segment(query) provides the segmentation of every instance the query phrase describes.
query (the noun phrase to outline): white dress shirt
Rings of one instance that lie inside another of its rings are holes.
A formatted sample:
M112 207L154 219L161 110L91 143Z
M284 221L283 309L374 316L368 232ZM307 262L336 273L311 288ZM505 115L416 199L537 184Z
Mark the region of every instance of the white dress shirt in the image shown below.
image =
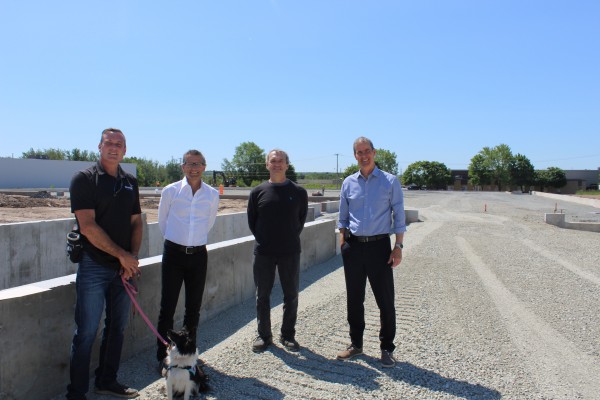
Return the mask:
M183 246L199 246L207 244L208 238L208 233L215 223L218 209L219 197L218 191L207 184L203 182L199 190L192 194L192 189L185 176L182 180L166 186L162 191L158 212L158 221L161 232L165 239Z

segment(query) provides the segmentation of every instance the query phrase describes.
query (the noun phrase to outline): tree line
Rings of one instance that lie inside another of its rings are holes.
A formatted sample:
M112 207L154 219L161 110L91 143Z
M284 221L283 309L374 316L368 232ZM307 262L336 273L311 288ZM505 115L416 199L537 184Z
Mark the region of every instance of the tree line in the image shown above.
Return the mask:
M557 167L551 167L544 170L535 170L529 159L525 155L519 154L513 155L509 146L504 143L494 147L484 147L481 151L471 158L468 170L470 184L477 187L496 185L500 191L510 187L518 187L525 190L533 186L545 188L560 188L566 185L566 176L563 170ZM231 160L224 158L221 167L222 171L206 171L204 180L213 185L254 186L268 179L269 175L266 165L266 151L253 142L244 142L237 146ZM403 185L425 186L430 189L445 189L454 182L455 178L445 164L435 161L417 161L409 165L400 177ZM172 159L164 165L156 161L138 157L125 157L123 162L136 164L137 176L140 186L155 186L157 183L162 186L181 179L182 175L180 160ZM56 160L89 161L98 161L98 153L77 149L68 150L54 149L36 150L32 148L23 154L21 158L38 158ZM376 149L376 163L379 168L394 175L398 175L398 165L395 153L385 149ZM338 175L333 173L296 173L293 163L290 163L287 175L290 180L297 182L298 178L305 179L334 179ZM358 164L352 164L339 175L340 180L358 171Z
M471 158L468 168L469 183L476 187L495 186L500 190L505 190L512 187L518 187L524 192L531 187L550 188L559 189L567 184L565 171L557 167L550 167L544 170L536 170L530 161L525 155L519 154L513 155L509 145L501 144L494 147L484 147L481 151ZM406 185L426 186L431 189L443 189L452 184L455 179L448 168L443 163L432 161L419 161L409 165L402 175L402 182Z

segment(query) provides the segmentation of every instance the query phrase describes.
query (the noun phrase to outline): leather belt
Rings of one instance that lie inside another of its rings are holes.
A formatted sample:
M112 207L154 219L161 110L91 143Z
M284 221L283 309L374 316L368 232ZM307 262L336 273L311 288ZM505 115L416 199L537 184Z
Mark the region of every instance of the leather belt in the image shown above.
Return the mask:
M180 245L169 240L165 240L165 244L169 247L189 255L197 253L201 251L206 248L206 245L198 246L186 246Z
M357 236L353 235L350 237L356 240L356 241L364 243L367 242L371 242L379 240L386 238L390 238L388 234L378 234L380 235L366 236Z

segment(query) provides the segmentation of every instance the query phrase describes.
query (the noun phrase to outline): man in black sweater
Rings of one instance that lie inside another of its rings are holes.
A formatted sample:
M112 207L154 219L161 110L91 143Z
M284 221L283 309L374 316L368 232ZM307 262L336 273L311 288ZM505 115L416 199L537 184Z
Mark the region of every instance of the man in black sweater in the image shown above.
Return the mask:
M283 318L280 341L285 348L291 351L299 351L299 345L295 338L295 328L298 306L300 254L301 250L300 237L307 215L308 205L308 196L306 190L286 178L286 172L289 166L289 158L285 150L273 149L266 155L266 167L270 175L269 180L254 188L250 193L247 210L249 227L255 238L253 273L256 289L256 299L258 330L258 335L253 344L253 352L263 352L272 342L270 311L270 297L277 267L284 296L283 303Z

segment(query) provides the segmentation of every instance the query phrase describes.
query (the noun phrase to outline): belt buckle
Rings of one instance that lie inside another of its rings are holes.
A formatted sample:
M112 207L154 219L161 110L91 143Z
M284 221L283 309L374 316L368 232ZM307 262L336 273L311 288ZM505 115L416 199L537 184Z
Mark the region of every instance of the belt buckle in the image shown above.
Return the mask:
M185 249L185 254L187 255L194 254L193 251L194 247L192 246L186 246Z

